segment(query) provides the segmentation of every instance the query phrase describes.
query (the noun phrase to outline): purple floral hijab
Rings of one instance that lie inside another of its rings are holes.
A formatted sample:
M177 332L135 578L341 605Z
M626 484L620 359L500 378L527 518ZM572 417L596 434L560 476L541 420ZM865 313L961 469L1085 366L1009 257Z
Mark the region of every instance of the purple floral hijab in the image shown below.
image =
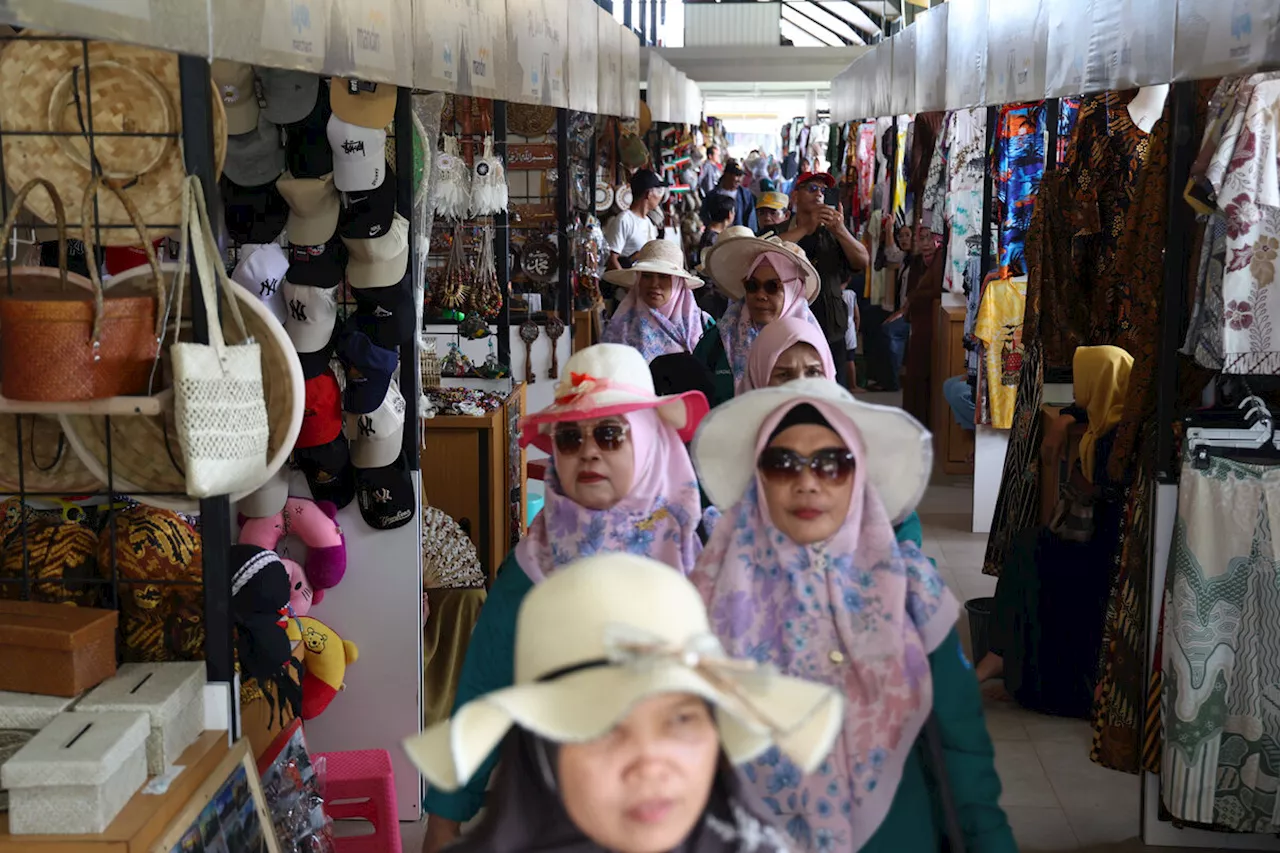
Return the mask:
M686 352L692 353L702 336L707 316L697 305L693 292L683 278L675 277L671 297L662 308L655 310L640 299L638 286L633 286L624 297L604 330L601 342L630 345L640 351L648 362L662 355Z
M713 628L729 654L772 663L784 673L836 686L846 695L846 720L832 753L816 772L806 777L774 748L743 769L750 785L776 815L800 850L860 850L887 816L909 753L931 711L933 686L927 656L943 642L958 618L958 604L929 560L912 545L897 542L892 524L876 491L862 476L863 445L855 425L835 408L818 401L808 401L859 459L847 521L831 539L813 546L799 546L772 525L757 479L717 525L690 578L706 600ZM757 457L784 416L802 402L782 406L763 423L757 442Z
M635 480L628 495L610 510L593 510L582 507L565 495L556 476L553 460L547 469L545 504L514 551L518 562L531 581L537 583L564 564L601 552L624 552L654 558L688 574L702 549L697 530L701 517L699 488L690 458L675 429L662 420L654 409L643 409L622 415L630 426L630 444L635 455Z
M735 385L741 382L747 371L748 357L751 346L762 327L752 321L743 299L735 299L730 302L729 306L719 322L720 335L733 373ZM804 275L792 259L780 251L767 251L760 254L751 265L747 272L748 276L767 260L783 281L784 291L784 304L778 319L787 318L802 319L820 329L820 325L804 296Z

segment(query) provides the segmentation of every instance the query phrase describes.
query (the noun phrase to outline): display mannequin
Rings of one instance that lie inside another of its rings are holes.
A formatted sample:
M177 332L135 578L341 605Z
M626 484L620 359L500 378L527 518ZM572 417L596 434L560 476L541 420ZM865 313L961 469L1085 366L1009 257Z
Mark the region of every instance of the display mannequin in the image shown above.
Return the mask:
M1141 88L1127 107L1133 123L1145 133L1149 133L1163 112L1168 93L1170 89L1170 83Z

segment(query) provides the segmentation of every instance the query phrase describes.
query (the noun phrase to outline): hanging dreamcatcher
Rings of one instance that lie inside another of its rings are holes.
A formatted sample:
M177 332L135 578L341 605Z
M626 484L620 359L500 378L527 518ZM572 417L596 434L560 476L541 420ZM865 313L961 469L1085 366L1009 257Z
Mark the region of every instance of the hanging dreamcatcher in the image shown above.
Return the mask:
M482 245L475 283L471 290L471 310L487 319L495 319L500 312L503 304L503 294L498 282L493 245L493 232L491 227L486 226L481 233Z
M457 139L451 135L445 135L443 144L435 159L435 175L431 194L432 206L436 214L446 218L458 220L466 218L471 201L470 180L471 173L465 161L459 154Z
M469 273L465 248L465 227L460 223L454 226L451 248L445 275L436 300L437 304L444 309L458 309L464 304L469 288Z
M471 193L471 216L479 216L499 214L507 210L508 204L508 189L502 160L494 153L492 136L485 136L483 155L476 161Z

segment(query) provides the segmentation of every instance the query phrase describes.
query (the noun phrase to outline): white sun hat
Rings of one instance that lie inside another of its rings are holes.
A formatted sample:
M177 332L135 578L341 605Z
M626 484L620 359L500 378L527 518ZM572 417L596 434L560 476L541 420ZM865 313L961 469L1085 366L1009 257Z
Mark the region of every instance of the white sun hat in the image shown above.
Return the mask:
M933 454L931 433L913 417L900 408L862 402L832 380L810 378L750 391L721 405L705 418L691 445L691 455L703 489L717 508L724 510L739 502L756 474L756 449L760 432L766 421L781 408L803 403L819 403L838 411L852 421L864 444L859 464L865 467L866 481L874 485L893 523L899 523L916 508L929 482Z
M646 243L636 255L631 268L607 271L603 278L611 284L628 288L634 285L642 273L655 273L684 279L690 289L700 288L704 284L703 280L693 275L684 268L683 253L678 245L671 241L658 239Z
M828 754L843 724L843 697L832 687L782 675L756 662L730 659L711 630L702 597L679 571L648 558L617 553L588 558L568 565L531 589L521 606L516 627L514 686L481 696L459 709L453 717L404 742L409 757L433 786L449 791L464 785L514 725L557 743L586 743L607 733L644 699L661 694L684 693L697 695L715 706L721 743L730 761L743 764L776 745L805 773L814 770Z
M603 343L585 348L574 354L565 365L555 391L555 400L551 405L520 420L521 446L532 444L549 454L552 448L551 425L558 422L596 419L654 407L660 417L678 431L682 441L688 442L709 407L704 395L696 390L676 395L658 396L654 388L651 371L643 355L633 347L621 344Z
M767 238L744 235L724 239L731 229L726 229L708 253L703 263L703 269L724 293L734 299L742 299L745 295L745 281L748 269L759 255L766 252L777 252L787 256L800 268L804 279L804 292L806 300L811 303L816 299L820 290L820 276L800 246L771 235Z

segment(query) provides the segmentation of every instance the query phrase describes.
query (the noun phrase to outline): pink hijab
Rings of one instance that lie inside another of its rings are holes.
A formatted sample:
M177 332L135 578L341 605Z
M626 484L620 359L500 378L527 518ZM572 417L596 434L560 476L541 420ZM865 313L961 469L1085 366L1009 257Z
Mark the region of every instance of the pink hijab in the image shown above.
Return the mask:
M792 257L782 251L765 251L756 257L746 273L747 278L767 260L783 282L784 296L782 311L776 321L788 317L804 320L820 330L820 326L804 295L804 273ZM761 328L752 321L743 299L732 301L719 323L721 337L736 383L741 382L746 372L748 355L751 345Z
M754 389L768 387L773 369L779 357L797 344L807 344L815 349L823 365L824 378L836 380L834 361L827 342L820 328L802 320L791 317L782 317L761 329L749 349L747 369L742 378L736 385L735 394L741 394Z
M702 337L706 316L696 303L693 292L683 278L675 277L670 298L660 309L652 309L640 298L638 283L631 287L610 319L602 335L601 342L630 345L640 351L648 362L661 355L693 351Z
M928 655L940 646L957 621L959 606L930 561L912 544L896 542L894 530L876 490L864 480L862 461L865 451L855 425L838 410L824 402L808 401L859 459L847 521L831 539L811 547L796 544L772 525L757 479L717 525L690 578L705 598L713 628L730 656L746 656L776 665L782 672L837 686L846 697L846 720L833 752L815 773L805 776L774 749L752 763L745 775L801 849L860 850L883 823L895 795L908 756L932 708L933 690ZM802 401L779 407L762 425L755 448L758 457L781 420Z
M535 584L565 564L596 553L615 551L640 555L659 560L688 575L702 548L696 531L701 519L700 492L689 455L677 432L651 408L630 412L622 416L630 426L630 445L634 453L635 480L629 493L615 506L606 510L590 510L576 503L563 492L552 464L548 466L544 506L514 550L518 564Z

